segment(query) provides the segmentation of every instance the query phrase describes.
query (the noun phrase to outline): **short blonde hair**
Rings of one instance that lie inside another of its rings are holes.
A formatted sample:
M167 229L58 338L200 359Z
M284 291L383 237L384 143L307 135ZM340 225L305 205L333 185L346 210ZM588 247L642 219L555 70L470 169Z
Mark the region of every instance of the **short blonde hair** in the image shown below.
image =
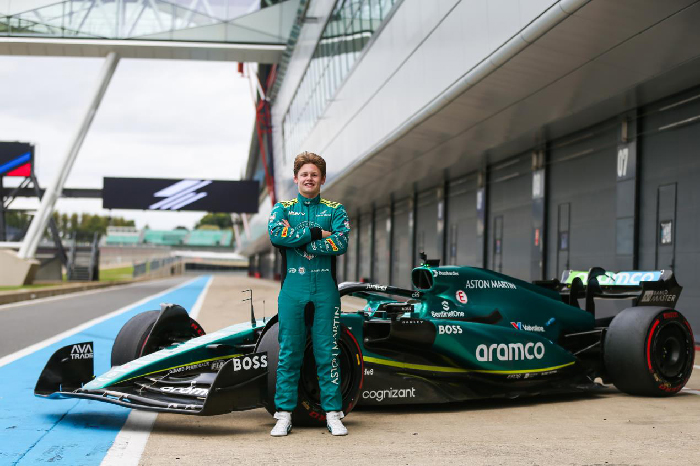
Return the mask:
M294 160L294 176L296 177L299 171L303 165L308 164L314 164L320 170L322 179L326 177L326 163L324 159L320 156L314 153L304 151L296 156Z

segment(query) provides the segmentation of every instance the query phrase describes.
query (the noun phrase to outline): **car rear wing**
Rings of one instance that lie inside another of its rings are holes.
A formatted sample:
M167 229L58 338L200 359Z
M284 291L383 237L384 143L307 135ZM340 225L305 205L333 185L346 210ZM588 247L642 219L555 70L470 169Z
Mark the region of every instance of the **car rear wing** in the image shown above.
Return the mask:
M616 287L620 286L635 287L640 287L642 282L657 282L663 280L669 280L673 275L672 270L656 270L654 271L634 271L606 272L602 275L596 277L600 286L607 286ZM564 270L562 274L561 283L570 286L576 278L580 278L583 284L587 286L589 271Z
M579 291L585 291L586 296L616 299L625 298L634 298L634 306L664 306L674 308L679 298L682 288L677 282L672 270L637 271L608 272L599 268L595 268L588 271L565 270L562 275L561 284L577 296ZM589 283L588 277L592 270L596 283L595 288L599 288L599 292L593 293L588 293Z

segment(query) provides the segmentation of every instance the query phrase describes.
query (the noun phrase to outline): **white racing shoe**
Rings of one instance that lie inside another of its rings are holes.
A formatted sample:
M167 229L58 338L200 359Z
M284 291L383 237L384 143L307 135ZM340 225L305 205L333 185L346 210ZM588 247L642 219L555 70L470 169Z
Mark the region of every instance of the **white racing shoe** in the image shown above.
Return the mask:
M329 431L334 436L344 436L348 434L347 428L343 424L340 420L344 418L344 415L342 411L330 411L326 413L327 427Z
M292 429L292 417L291 412L283 411L277 411L273 417L278 420L276 424L272 429L270 434L275 437L286 436Z

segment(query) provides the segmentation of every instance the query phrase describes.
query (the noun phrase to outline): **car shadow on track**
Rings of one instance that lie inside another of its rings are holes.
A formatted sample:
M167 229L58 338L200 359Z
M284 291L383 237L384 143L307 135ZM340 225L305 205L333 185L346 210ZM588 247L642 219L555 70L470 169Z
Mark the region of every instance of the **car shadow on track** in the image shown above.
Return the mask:
M524 407L600 399L623 394L614 388L602 386L589 392L536 395L531 395L514 398L502 398L480 399L440 404L423 404L374 406L362 405L356 407L355 411L360 412L387 413L400 413L408 410L413 413L444 413L466 411L507 409L519 407Z
M72 428L81 430L88 429L96 429L119 432L126 421L124 415L117 415L113 412L106 412L65 413L59 414L44 414L43 417L47 423L54 425L61 423L62 427Z

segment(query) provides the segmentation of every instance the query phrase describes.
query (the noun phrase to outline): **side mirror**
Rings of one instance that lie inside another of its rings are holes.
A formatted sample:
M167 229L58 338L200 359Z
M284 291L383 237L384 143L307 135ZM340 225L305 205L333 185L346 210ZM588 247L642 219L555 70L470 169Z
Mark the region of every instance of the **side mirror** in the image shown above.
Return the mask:
M377 312L383 311L388 315L392 322L397 320L397 318L407 312L413 312L414 308L412 304L410 304L403 302L393 302L391 303L383 303L378 307Z

